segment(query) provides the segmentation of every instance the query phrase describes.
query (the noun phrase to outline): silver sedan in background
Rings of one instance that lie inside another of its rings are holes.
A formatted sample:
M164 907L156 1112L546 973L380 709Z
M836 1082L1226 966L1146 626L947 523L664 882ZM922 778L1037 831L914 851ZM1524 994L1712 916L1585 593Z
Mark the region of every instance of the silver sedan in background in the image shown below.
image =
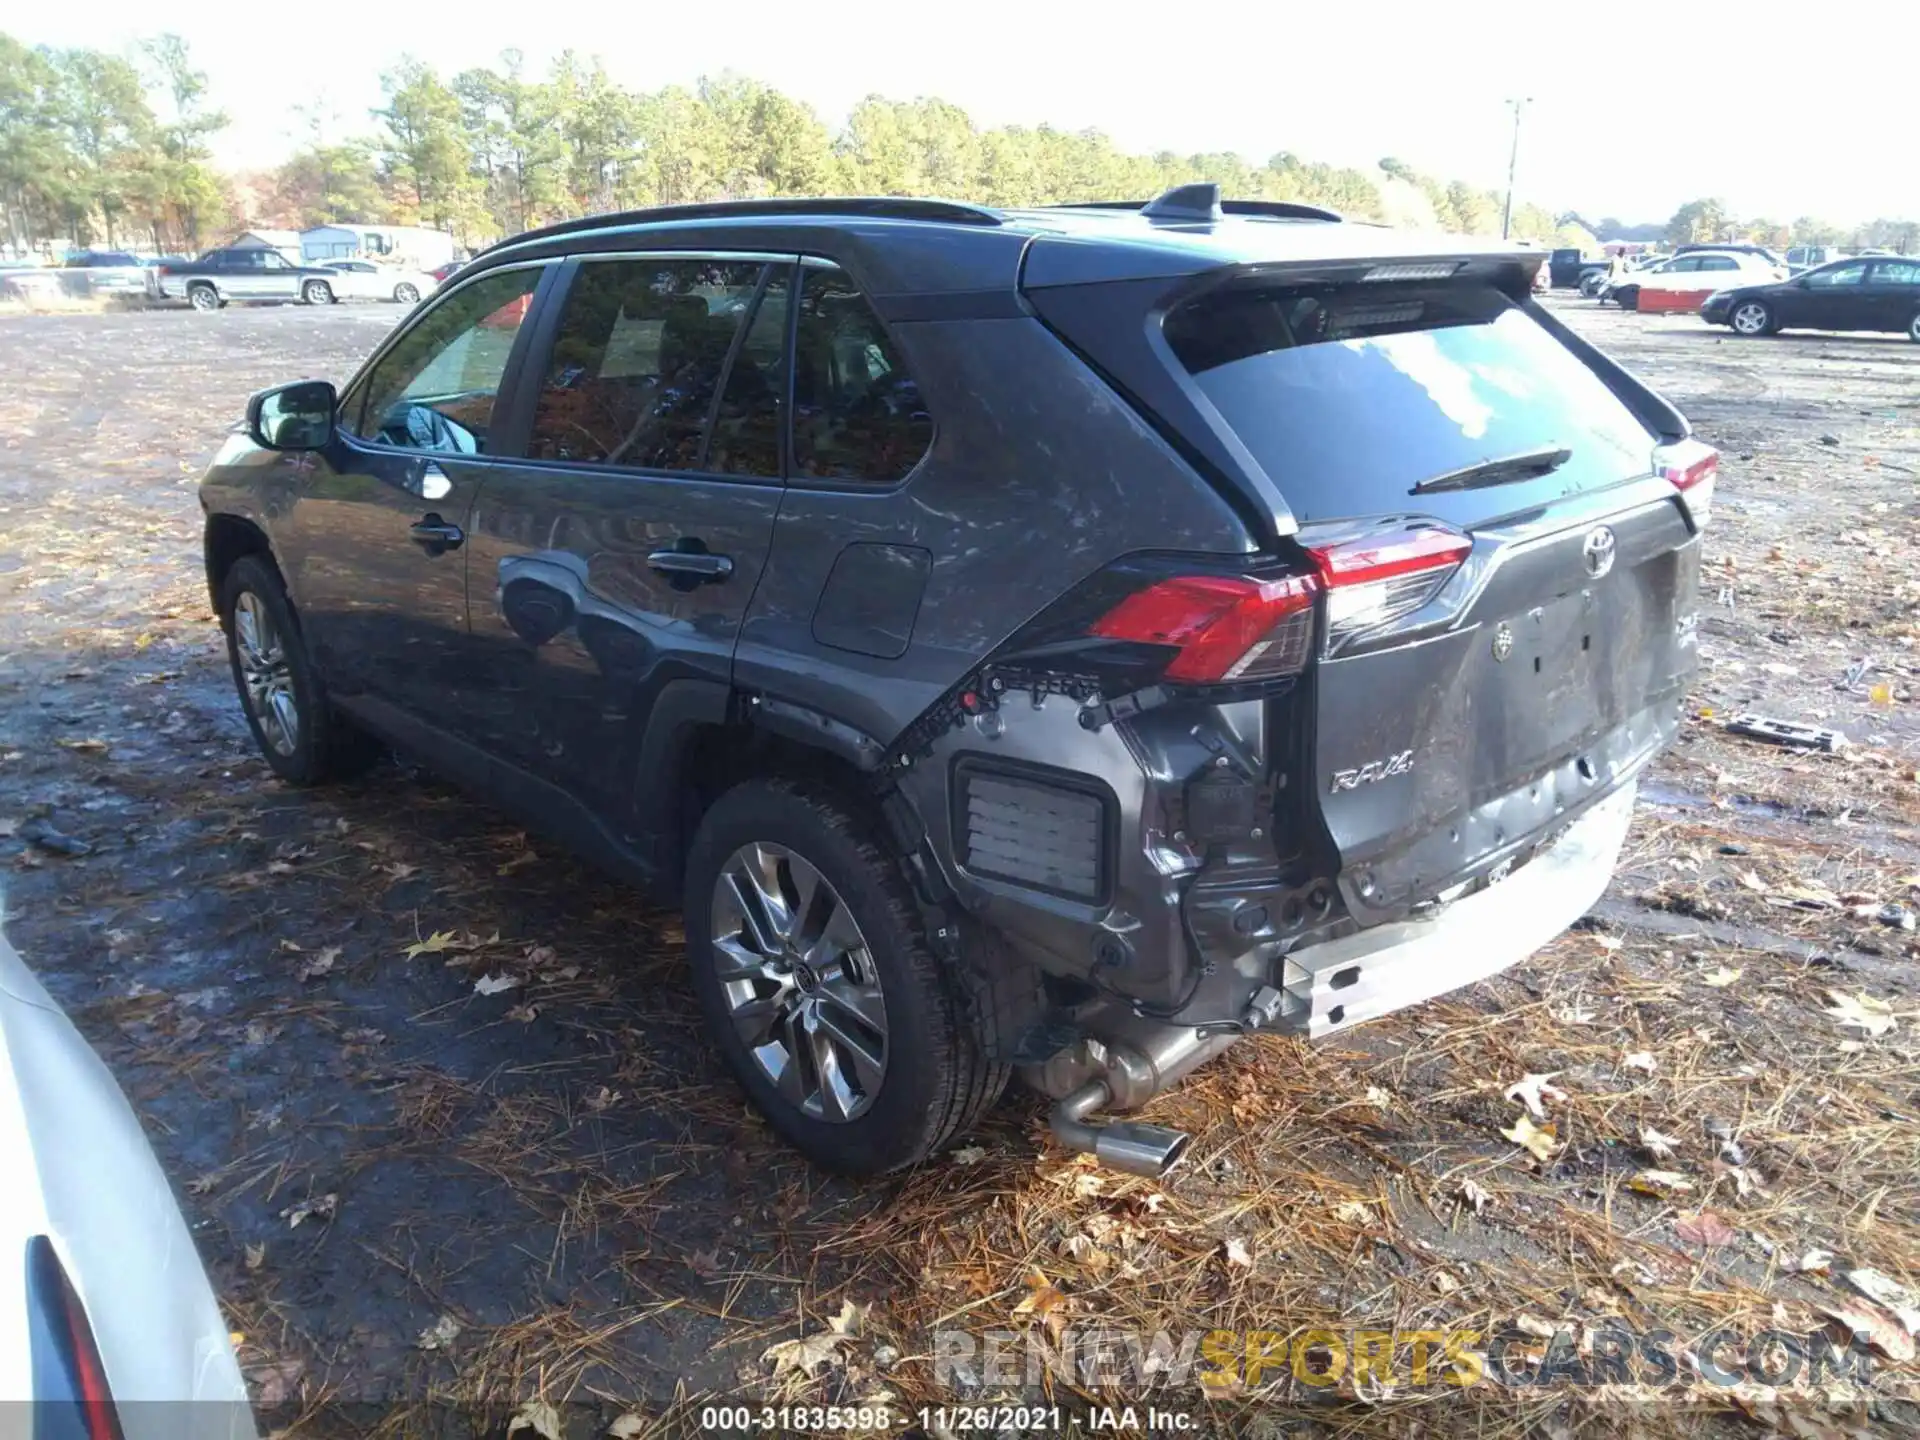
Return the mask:
M254 1440L256 1432L229 1334L181 1212L137 1118L105 1066L0 933L0 1411L31 1403L33 1436L122 1436L126 1440Z
M340 278L332 287L337 299L369 299L389 301L411 306L437 289L439 283L432 275L425 272L379 265L359 258L319 262L323 268L335 272Z

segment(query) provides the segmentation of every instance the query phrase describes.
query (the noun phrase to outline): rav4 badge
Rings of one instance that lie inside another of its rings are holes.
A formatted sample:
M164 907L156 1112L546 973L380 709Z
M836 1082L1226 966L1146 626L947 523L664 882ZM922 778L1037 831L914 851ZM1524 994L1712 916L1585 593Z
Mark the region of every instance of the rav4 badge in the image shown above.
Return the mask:
M1408 772L1412 769L1413 751L1407 750L1353 769L1336 770L1330 778L1330 792L1335 793L1351 790Z

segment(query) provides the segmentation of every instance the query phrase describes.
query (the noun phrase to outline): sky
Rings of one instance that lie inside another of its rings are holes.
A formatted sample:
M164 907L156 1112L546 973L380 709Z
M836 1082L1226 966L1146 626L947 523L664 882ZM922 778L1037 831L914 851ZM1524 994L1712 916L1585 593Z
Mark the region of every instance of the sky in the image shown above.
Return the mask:
M211 81L212 99L235 123L217 142L217 160L236 169L272 166L308 134L299 106L319 103L335 136L372 132L382 72L408 52L451 74L517 47L536 71L564 48L601 58L621 83L647 90L731 69L810 103L832 128L865 96L937 96L964 106L978 123L1103 129L1125 150L1238 151L1257 163L1278 150L1337 164L1370 166L1390 154L1439 177L1503 187L1513 129L1508 99L1526 99L1515 193L1557 211L1662 222L1684 201L1714 194L1742 215L1787 221L1807 213L1841 223L1920 214L1919 128L1905 74L1920 45L1920 0L1852 0L1828 16L1771 25L1765 7L1728 0L1666 0L1658 6L1474 3L1439 6L1396 0L1299 5L1223 0L1187 5L986 0L925 4L844 0L825 8L750 0L682 8L666 3L542 6L514 0L356 7L242 6L226 0L156 8L147 0L92 0L84 6L37 5L0 23L24 42L120 49L162 27L181 33Z

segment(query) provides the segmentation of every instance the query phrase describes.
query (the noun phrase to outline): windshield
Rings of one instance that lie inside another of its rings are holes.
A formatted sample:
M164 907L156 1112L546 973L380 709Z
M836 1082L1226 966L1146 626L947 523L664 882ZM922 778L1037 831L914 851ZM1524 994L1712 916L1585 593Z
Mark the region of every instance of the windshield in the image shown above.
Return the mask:
M1220 415L1276 484L1301 522L1415 512L1466 524L1649 473L1654 439L1588 367L1511 300L1490 286L1452 285L1235 289L1209 295L1169 314L1164 327L1169 345ZM1553 472L1482 490L1414 494L1421 482L1493 461L1560 448L1571 453Z

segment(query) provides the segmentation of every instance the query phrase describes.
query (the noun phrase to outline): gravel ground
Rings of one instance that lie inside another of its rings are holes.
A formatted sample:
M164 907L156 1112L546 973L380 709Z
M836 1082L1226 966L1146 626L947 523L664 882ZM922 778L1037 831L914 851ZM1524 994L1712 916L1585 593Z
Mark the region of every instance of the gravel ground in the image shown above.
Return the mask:
M595 1433L628 1410L667 1428L694 1428L699 1397L951 1400L926 1365L935 1327L1026 1326L1094 1316L1144 1327L1510 1323L1810 1328L1844 1295L1847 1264L1920 1280L1914 907L1920 899L1914 637L1920 608L1920 348L1895 339L1795 336L1745 342L1686 317L1635 317L1555 299L1567 319L1675 400L1725 457L1706 556L1700 681L1684 737L1651 777L1617 882L1590 922L1509 975L1316 1050L1273 1038L1240 1047L1154 1111L1195 1132L1194 1162L1163 1185L1092 1173L1048 1145L1038 1104L1013 1095L958 1157L886 1186L827 1181L788 1156L749 1112L700 1039L677 924L466 796L402 765L320 794L280 787L249 749L201 576L194 481L252 388L305 374L342 380L398 316L391 307L0 316L0 881L12 939L120 1076L178 1186L263 1405L307 1434L338 1428L349 1411L411 1433L455 1415L479 1431L530 1399L572 1403L569 1434ZM1325 1393L1183 1389L1175 1407L1225 1406L1237 1429L1292 1418L1385 1433L1401 1423L1381 1396L1344 1384ZM1841 728L1853 743L1836 756L1782 751L1725 733L1727 717L1746 710ZM1537 1161L1503 1135L1520 1113L1506 1085L1555 1071L1554 1139ZM805 1374L768 1349L862 1316ZM1896 1020L1878 1035L1838 1021L1831 991L1889 1004ZM1489 1431L1519 1422L1472 1391L1447 1397ZM1685 1140L1651 1183L1646 1128ZM69 857L23 839L38 823L89 847ZM1782 1263L1813 1248L1836 1252L1832 1278ZM1746 1163L1729 1164L1712 1126L1734 1134ZM1645 1411L1657 1428L1695 1410Z

